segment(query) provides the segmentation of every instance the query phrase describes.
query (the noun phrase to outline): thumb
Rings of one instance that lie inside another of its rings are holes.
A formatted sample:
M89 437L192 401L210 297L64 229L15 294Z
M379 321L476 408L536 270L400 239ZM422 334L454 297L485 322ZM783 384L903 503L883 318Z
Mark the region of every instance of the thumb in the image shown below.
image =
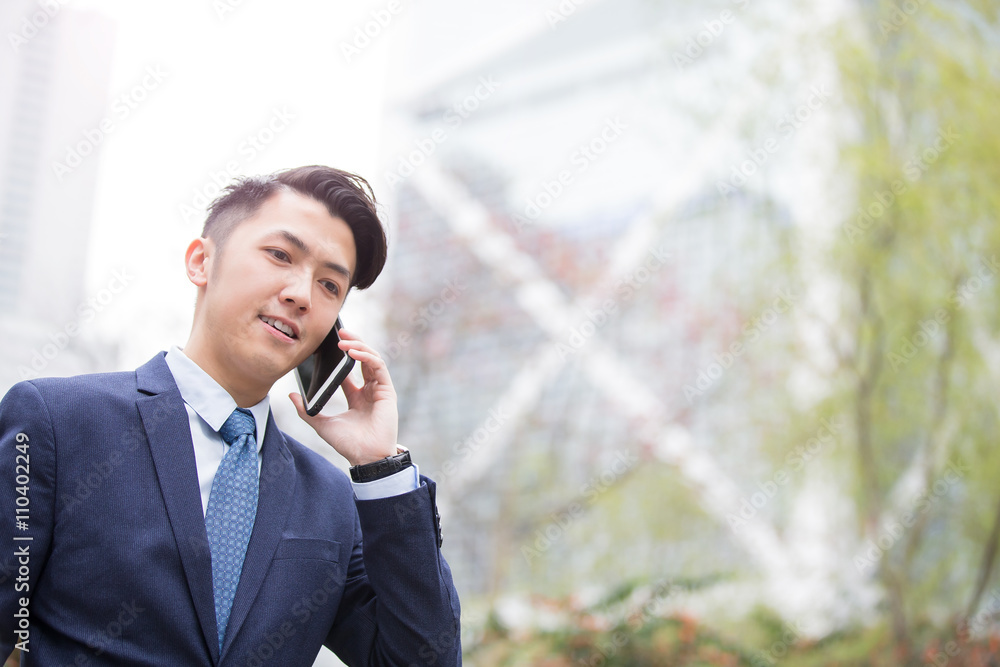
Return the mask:
M316 418L311 417L307 414L301 394L294 392L287 395L293 404L300 418L307 422L311 423Z

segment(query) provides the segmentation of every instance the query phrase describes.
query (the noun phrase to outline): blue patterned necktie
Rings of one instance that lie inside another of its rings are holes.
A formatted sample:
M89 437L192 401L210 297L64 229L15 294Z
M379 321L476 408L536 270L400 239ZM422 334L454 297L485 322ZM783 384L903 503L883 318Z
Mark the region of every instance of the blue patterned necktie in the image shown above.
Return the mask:
M211 557L214 593L220 653L255 518L258 500L258 467L254 417L248 409L237 408L226 421L219 432L224 441L230 446L221 463L213 481L205 519Z

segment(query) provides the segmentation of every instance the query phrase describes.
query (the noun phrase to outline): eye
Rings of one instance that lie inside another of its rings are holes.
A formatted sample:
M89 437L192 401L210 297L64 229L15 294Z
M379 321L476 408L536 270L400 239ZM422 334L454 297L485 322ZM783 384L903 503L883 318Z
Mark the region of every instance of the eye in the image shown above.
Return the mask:
M275 248L269 248L265 250L273 255L277 259L284 261L290 261L289 255L282 250Z
M330 281L322 281L322 283L327 290L334 295L339 295L340 291L339 285L334 282Z

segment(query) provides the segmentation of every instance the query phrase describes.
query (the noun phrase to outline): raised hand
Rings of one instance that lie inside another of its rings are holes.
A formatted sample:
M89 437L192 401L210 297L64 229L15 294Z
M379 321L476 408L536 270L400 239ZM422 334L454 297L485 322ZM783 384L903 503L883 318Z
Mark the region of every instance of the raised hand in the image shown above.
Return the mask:
M352 466L373 462L395 454L398 429L397 397L385 362L376 351L365 343L355 334L342 328L339 332L341 339L339 347L360 364L365 385L359 386L349 377L343 382L342 387L348 402L348 410L339 414L330 416L321 414L311 417L306 414L302 396L296 392L288 394L300 417L314 428L317 434L350 462Z

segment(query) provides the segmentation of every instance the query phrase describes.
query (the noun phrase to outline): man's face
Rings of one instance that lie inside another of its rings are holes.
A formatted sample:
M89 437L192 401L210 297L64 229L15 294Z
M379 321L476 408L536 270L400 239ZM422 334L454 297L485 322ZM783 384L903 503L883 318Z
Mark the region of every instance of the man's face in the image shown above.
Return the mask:
M356 265L356 251L352 231L342 219L331 216L324 204L293 191L282 190L266 201L255 215L237 224L222 248L221 257L215 244L207 241L206 282L204 287L201 322L218 362L235 376L271 383L299 364L315 350L333 327L348 290Z

